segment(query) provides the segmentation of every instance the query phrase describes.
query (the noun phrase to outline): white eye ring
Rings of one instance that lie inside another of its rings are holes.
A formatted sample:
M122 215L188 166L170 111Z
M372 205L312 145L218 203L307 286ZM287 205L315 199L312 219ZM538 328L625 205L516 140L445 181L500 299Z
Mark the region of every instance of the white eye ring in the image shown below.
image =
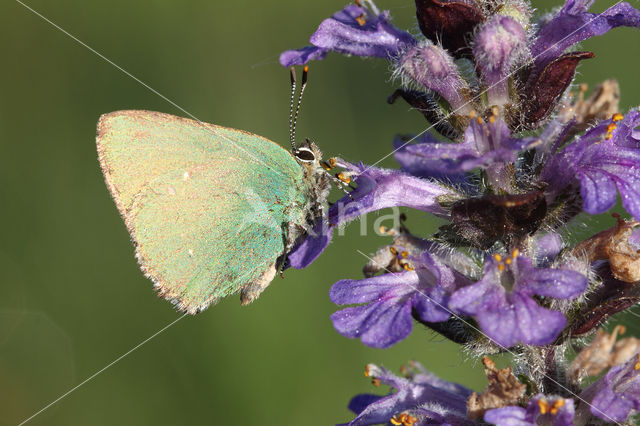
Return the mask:
M294 152L294 156L300 161L306 163L312 163L316 160L315 155L312 150L311 150L307 148L299 148Z

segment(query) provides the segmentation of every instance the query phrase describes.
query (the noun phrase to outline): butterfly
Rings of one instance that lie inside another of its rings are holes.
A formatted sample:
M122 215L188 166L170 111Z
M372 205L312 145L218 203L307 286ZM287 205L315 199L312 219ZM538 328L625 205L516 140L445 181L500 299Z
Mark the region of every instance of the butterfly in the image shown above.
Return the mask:
M222 298L239 292L243 306L256 299L282 268L290 251L323 216L331 179L318 147L308 140L299 146L295 144L295 125L308 72L305 68L298 106L294 115L295 74L292 69L292 95L290 121L292 152L263 137L251 133L157 112L130 110L114 112L100 116L97 128L97 147L99 160L107 186L131 236L141 269L152 281L159 294L173 303L179 310L192 314L198 313Z

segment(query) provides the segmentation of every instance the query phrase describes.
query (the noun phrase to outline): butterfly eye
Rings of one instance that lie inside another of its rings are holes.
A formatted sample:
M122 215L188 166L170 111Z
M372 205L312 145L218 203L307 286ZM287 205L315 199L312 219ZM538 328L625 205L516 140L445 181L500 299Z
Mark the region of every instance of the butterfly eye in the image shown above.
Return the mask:
M304 162L313 162L315 161L315 157L314 153L310 149L304 148L298 148L294 153L295 157L301 161Z

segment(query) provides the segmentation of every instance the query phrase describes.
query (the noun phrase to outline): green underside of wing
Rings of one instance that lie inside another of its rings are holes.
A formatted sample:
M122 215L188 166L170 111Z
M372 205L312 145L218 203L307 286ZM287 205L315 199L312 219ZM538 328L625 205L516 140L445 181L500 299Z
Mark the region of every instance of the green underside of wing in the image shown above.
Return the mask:
M144 270L156 283L161 293L187 311L197 311L220 298L238 292L245 284L256 282L284 251L283 227L289 222L303 223L302 208L306 202L301 168L288 152L264 138L244 132L200 123L160 113L124 111L105 116L100 122L98 140L100 155L107 182L137 246L139 260Z

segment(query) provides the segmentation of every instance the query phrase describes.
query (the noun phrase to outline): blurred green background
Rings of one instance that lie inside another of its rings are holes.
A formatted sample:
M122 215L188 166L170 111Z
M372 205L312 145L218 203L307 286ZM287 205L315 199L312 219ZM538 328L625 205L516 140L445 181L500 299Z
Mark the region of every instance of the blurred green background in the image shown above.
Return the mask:
M178 317L169 303L154 296L151 285L138 270L129 237L104 184L94 149L95 125L100 114L121 109L146 109L184 115L169 103L18 3L6 0L0 6L0 223L0 425L19 423ZM396 370L409 359L417 359L442 377L482 390L486 382L477 361L467 362L456 346L417 326L411 337L388 350L375 350L335 333L328 316L337 309L327 298L328 289L338 278L359 277L365 260L355 249L370 253L388 241L375 235L363 237L354 223L315 264L303 271L288 270L284 280L277 278L256 304L241 308L236 296L194 317L185 318L32 420L33 425L192 424L323 425L350 420L347 402L357 393L378 392L363 375L364 364L372 361ZM288 74L276 61L281 50L303 46L319 22L344 6L346 0L326 0L321 2L236 0L232 1L24 0L26 4L203 121L244 129L287 145L289 87ZM329 55L325 61L313 64L297 134L315 139L327 155L372 163L389 153L395 132L420 132L426 125L421 116L403 104L387 105L385 99L393 90L386 62ZM614 76L621 83L623 111L640 100L638 34L625 28L583 44L598 57L581 65L578 81L593 84ZM399 27L416 29L412 0L379 0L378 7L391 10ZM409 227L428 233L438 225L421 212L409 212ZM548 10L554 2L533 3L540 10ZM601 2L593 9L602 11L609 3ZM381 164L396 167L391 157Z

